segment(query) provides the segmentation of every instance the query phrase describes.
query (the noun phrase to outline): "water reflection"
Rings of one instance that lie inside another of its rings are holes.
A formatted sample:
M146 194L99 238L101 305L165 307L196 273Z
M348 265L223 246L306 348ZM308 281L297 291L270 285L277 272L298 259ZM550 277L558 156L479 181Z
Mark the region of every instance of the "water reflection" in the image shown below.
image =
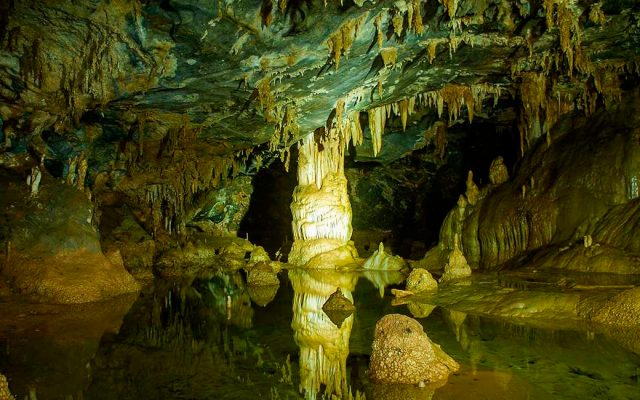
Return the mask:
M603 333L549 326L538 328L433 306L425 298L420 301L402 300L409 304L392 306L388 296L380 298L386 286L401 279L397 274L352 273L294 270L281 275L282 287L251 287L242 272L222 272L179 283L158 282L155 288L144 291L127 312L129 304L66 314L57 309L4 303L0 298L0 371L8 376L11 389L21 399L33 392L42 400L63 398L82 399L272 399L357 399L366 394L366 399L455 399L640 398L640 357L611 341ZM462 369L441 386L423 388L403 385L376 385L369 382L366 371L376 321L384 315L395 312L408 313L419 319L430 338L461 364ZM323 303L338 288L358 307L338 328L322 310ZM629 334L629 342L637 343L638 334Z
M350 315L342 323L340 327L336 326L324 312L322 307L329 297L333 293L339 288L347 299L353 301L352 293L359 277L356 273L339 273L331 271L321 271L291 270L288 275L294 289L292 327L294 331L294 339L300 350L299 362L300 366L300 389L304 394L306 399L313 400L324 386L324 393L329 395L334 394L340 397L348 393L346 360L349 354L349 343L354 316Z

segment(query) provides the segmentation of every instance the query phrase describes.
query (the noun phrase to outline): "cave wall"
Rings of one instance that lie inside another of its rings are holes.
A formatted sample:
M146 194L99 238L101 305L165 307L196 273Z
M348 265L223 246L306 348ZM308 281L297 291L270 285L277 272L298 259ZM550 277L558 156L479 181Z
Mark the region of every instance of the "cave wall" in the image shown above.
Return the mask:
M637 221L638 176L640 172L640 143L638 139L640 123L636 112L639 102L637 90L626 94L619 106L604 110L590 117L576 116L564 119L554 128L552 144L542 141L519 162L513 179L499 185L486 185L473 195L469 189L446 218L441 230L439 245L427 255L428 262L439 263L443 255L453 249L454 237L459 235L466 258L476 267L489 270L502 267L509 261L525 261L538 250L554 246L535 261L543 265L604 272L638 272L634 262L637 251L635 235L630 234ZM608 263L600 260L603 252L612 258ZM589 252L578 257L573 253L579 250L583 253Z

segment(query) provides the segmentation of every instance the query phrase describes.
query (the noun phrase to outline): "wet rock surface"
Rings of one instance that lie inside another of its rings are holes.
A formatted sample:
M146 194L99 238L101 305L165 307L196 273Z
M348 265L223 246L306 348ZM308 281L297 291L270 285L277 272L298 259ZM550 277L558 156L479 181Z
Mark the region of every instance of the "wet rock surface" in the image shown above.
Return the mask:
M379 382L411 384L428 383L444 380L452 373L459 369L459 365L437 345L432 343L424 331L422 325L412 318L397 314L389 314L377 322L374 337L370 362L370 374L372 379Z
M1 374L0 375L0 399L5 400L14 400L14 398L11 394L9 390L8 383L5 376Z
M79 303L100 301L123 294L137 291L139 286L130 274L125 270L122 259L118 251L102 253L98 231L92 224L93 206L84 192L46 177L42 182L36 195L26 195L27 185L14 178L3 175L8 182L0 199L0 207L6 218L3 228L5 234L1 273L15 291L49 302L58 303Z

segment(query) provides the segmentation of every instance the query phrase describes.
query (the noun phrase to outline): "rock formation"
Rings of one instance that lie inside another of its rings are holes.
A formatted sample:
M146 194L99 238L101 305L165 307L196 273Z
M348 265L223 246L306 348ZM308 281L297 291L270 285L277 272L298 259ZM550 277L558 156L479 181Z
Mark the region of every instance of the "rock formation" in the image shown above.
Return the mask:
M634 273L638 269L633 259L638 256L634 235L628 235L630 227L636 220L637 195L634 183L639 172L637 160L640 149L636 140L638 125L637 117L622 121L622 115L628 115L638 100L637 94L631 95L628 102L605 112L600 112L580 121L578 127L562 125L554 129L555 142L550 146L542 142L526 155L512 179L497 186L493 184L480 189L484 193L478 203L452 209L442 226L439 245L427 255L425 262L442 261L454 247L455 237L459 237L461 250L471 266L492 270L525 254L535 255L530 262L548 267L604 272ZM583 247L585 236L591 237L596 246ZM615 176L605 173L608 169L619 171Z
M5 255L0 261L0 271L3 278L9 280L15 291L33 296L40 300L55 303L79 303L100 301L123 294L137 291L139 287L133 278L125 269L119 252L115 250L105 255L102 251L97 230L92 224L93 206L84 193L74 188L46 178L35 195L31 188L16 181L8 181L0 200L0 207L12 213L4 228L8 230Z
M5 376L1 374L0 375L0 399L3 400L14 400L14 398L11 394L9 390L8 384Z
M380 241L378 249L363 263L363 268L367 270L382 270L397 271L407 267L407 263L402 257L398 256L394 256L390 254L385 251L384 246Z
M353 263L357 255L355 248L349 242L352 233L351 222L351 208L347 192L347 183L344 173L344 153L347 140L340 129L331 129L328 135L322 135L316 140L315 134L306 137L298 148L298 185L294 192L291 208L293 216L293 232L294 242L289 257L289 262L295 265L305 265L315 257L324 253L333 252L332 262L328 264L317 260L308 267L319 268L335 268L336 265Z
M452 372L459 370L459 365L436 344L432 343L424 331L421 324L412 318L397 314L389 314L378 321L375 330L370 363L370 376L376 382L391 383L414 384L436 382L446 379Z
M437 282L427 270L419 268L415 268L417 269L412 270L408 277L406 281L406 290L414 292L420 292L437 290L438 286Z

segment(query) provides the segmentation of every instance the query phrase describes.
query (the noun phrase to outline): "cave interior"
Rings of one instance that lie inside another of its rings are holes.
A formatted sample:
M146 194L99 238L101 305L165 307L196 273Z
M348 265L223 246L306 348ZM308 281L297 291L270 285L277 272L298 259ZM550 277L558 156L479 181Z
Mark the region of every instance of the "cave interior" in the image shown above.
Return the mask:
M151 0L0 0L0 399L253 399L263 396L275 399L516 399L581 398L640 399L640 2L627 0Z

